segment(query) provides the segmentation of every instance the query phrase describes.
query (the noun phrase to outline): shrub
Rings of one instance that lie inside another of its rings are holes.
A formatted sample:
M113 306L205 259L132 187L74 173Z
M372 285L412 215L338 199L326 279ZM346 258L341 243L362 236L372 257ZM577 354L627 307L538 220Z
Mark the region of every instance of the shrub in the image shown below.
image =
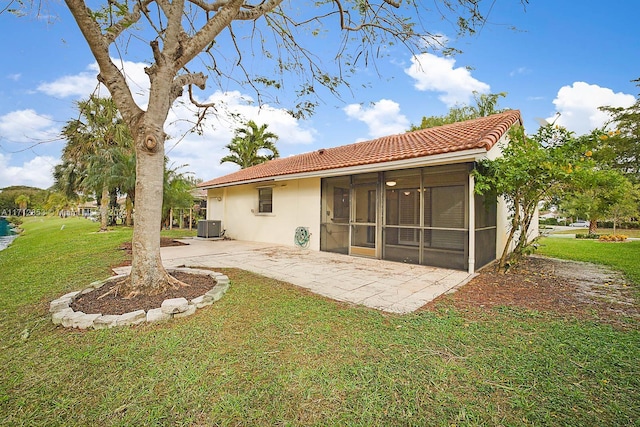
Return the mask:
M539 219L539 224L548 225L558 225L558 221L557 218L548 218L546 219Z
M16 216L12 216L7 218L7 221L15 226L18 226L22 224L23 222L22 218Z
M577 239L599 239L601 235L597 234L585 234L577 233L576 236Z
M600 241L607 242L622 242L627 240L627 236L625 235L601 235L598 240Z

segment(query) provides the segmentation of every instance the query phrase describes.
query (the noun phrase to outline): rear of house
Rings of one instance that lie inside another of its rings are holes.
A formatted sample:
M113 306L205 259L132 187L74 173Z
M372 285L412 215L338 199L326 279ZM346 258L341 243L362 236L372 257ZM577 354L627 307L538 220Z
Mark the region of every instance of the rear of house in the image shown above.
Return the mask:
M508 213L502 200L490 200L474 193L474 178L472 174L476 162L484 158L495 158L501 155L501 146L507 142L507 131L512 126L522 124L519 112L513 110L487 117L338 147L323 149L286 158L278 159L199 184L207 191L207 219L221 221L227 237L239 240L266 242L287 245L303 245L311 249L409 263L473 271L495 259L501 252L506 240Z

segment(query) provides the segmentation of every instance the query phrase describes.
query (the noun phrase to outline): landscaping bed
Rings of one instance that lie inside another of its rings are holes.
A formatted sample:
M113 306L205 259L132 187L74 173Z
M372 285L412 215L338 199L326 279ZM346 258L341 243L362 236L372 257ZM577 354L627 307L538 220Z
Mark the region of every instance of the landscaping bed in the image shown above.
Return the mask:
M640 321L640 309L634 298L634 287L619 273L602 266L588 263L537 256L530 256L504 274L498 272L491 266L484 269L470 282L452 294L444 295L425 306L425 309L433 310L445 304L449 304L466 311L479 309L486 310L502 306L514 307L554 313L564 317L572 317L599 321L619 326L628 327L635 322Z

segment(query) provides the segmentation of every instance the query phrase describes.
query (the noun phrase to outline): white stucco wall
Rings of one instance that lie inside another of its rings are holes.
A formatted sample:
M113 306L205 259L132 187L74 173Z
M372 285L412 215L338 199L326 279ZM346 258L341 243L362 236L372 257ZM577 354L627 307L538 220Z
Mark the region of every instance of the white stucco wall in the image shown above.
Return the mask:
M234 239L239 240L263 242L294 246L294 235L297 227L308 227L311 234L309 249L320 250L320 212L321 190L320 177L295 180L280 181L273 183L251 184L235 186L222 189L209 189L208 194L207 219L222 220L222 227L225 231L225 236ZM258 186L273 185L273 212L269 214L258 214Z

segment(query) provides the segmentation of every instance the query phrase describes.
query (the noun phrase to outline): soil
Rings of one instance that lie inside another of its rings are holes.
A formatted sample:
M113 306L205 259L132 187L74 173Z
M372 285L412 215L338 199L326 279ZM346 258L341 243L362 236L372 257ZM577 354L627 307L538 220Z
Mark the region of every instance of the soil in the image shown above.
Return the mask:
M192 274L180 272L175 272L171 275L187 285L176 288L171 288L161 294L150 296L138 296L128 299L123 298L123 296L116 293L111 293L106 295L117 283L108 283L100 288L79 297L69 306L75 311L81 311L85 313L100 313L104 315L118 315L142 309L146 311L155 308L159 308L165 299L184 297L188 300L201 296L212 289L213 289L217 282L209 276Z
M502 306L515 307L544 312L550 312L563 317L595 320L621 327L636 327L640 321L640 308L634 296L634 288L621 274L594 264L562 260L538 256L530 256L504 274L496 271L494 266L488 266L468 283L453 293L441 296L423 307L424 310L438 310L444 306L451 305L470 314L483 312L494 307Z

